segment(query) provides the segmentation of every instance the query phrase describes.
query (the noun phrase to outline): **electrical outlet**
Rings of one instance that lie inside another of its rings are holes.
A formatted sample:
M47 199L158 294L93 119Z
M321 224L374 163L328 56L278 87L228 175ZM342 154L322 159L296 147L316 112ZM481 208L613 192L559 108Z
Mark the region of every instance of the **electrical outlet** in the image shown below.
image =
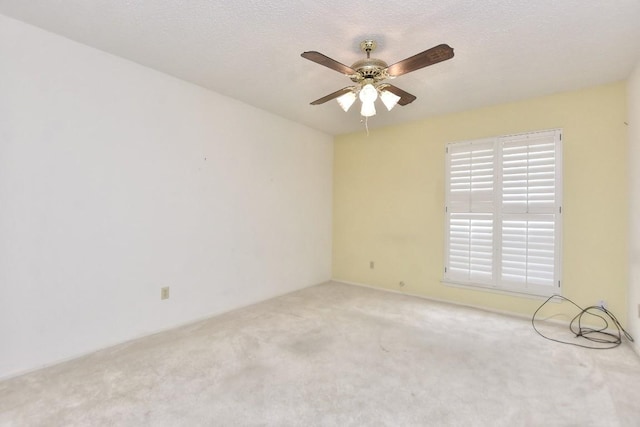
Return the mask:
M168 286L166 287L162 287L161 290L161 300L164 300L169 299L170 293L170 287Z
M374 261L370 261L370 269L374 269Z

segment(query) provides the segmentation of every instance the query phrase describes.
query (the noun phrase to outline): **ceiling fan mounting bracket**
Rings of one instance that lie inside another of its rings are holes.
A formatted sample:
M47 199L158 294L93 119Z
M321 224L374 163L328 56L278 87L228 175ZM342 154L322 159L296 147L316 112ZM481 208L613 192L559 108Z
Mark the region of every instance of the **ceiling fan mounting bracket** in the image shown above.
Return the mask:
M369 53L375 50L377 46L377 43L373 40L365 40L360 43L360 48L363 52L367 54L367 58L371 54Z

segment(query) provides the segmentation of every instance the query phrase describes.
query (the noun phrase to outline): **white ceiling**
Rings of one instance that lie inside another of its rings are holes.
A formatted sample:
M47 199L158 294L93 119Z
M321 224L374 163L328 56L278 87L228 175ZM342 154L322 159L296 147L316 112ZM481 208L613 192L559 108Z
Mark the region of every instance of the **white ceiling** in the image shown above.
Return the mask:
M303 51L316 50L348 66L364 57L359 48L360 41L372 37L380 45L373 55L391 64L441 43L448 43L455 51L454 59L398 77L393 84L418 97L414 103L388 112L380 105L377 115L369 119L369 129L441 114L626 79L640 58L640 0L437 0L376 0L360 1L328 0L225 0L0 0L1 13L202 86L333 135L363 130L357 107L345 114L334 101L312 107L308 103L352 83L346 76L299 57Z

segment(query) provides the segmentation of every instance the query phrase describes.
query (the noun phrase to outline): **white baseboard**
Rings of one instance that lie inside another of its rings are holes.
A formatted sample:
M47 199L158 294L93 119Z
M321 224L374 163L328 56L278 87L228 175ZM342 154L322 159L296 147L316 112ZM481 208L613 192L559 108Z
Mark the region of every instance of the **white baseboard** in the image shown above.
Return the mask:
M465 303L453 300L450 300L427 296L410 292L405 292L397 290L380 287L373 285L356 282L354 282L338 279L332 279L332 281L349 285L352 285L377 290L403 295L415 297L431 301L459 306L481 310L504 315L527 319L530 319L530 317L521 313L506 311L484 306Z
M475 309L498 314L524 319L531 320L533 314L527 315L516 312L512 312L505 310L501 310L490 307L459 302L459 301L436 298L418 294L380 287L373 285L338 279L332 279L332 281L349 285L357 286L396 294L415 297L435 302L449 304L457 306ZM564 326L569 327L571 321L559 319L544 319L544 321ZM633 342L628 343L638 355L640 358L640 346ZM618 334L618 329L607 328L605 331L612 334ZM584 324L584 326L599 327L595 325ZM623 345L625 342L624 335L622 339Z
M315 285L306 285L308 286L276 294L262 300L250 302L224 310L214 312L192 319L162 328L137 334L130 338L123 340L117 340L83 352L76 353L66 357L55 359L49 362L28 369L9 372L0 376L0 382L14 378L57 365L81 358L122 345L126 345L134 341L188 326L219 316L238 310L240 310L255 304L305 289Z

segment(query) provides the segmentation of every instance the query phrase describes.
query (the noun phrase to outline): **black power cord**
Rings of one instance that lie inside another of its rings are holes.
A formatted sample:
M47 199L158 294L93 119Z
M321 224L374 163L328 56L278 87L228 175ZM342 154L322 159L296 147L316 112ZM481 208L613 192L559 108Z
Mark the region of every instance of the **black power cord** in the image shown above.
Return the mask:
M634 340L630 334L624 329L613 313L601 306L591 306L584 309L571 300L560 295L554 294L547 299L534 313L531 320L533 328L540 336L551 341L591 349L610 349L619 346L622 342L622 336L626 337L629 341L633 342ZM577 338L581 337L591 342L602 344L598 346L587 345L551 338L541 333L536 327L535 323L538 312L550 301L555 298L569 302L578 308L579 312L571 321L569 327L571 331ZM588 327L582 326L583 318L586 315L601 319L604 323L604 326L596 329ZM609 323L605 317L609 318L617 330L617 334L605 331L609 328ZM575 325L577 321L577 329Z

